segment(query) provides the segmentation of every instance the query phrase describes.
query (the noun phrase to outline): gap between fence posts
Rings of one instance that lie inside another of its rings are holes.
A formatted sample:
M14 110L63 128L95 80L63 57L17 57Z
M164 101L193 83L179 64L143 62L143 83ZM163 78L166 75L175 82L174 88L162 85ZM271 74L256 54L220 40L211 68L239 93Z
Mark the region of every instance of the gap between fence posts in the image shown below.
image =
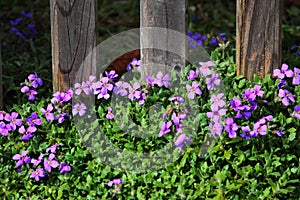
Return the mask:
M273 69L277 68L281 65L282 53L282 0L237 0L236 23L236 55L237 75L243 75L249 80L253 80L253 75L256 74L262 79L268 74L272 73Z
M65 91L71 87L73 87L76 76L81 76L83 80L87 80L90 74L97 74L96 59L96 52L91 53L96 45L96 27L97 11L96 0L88 0L84 1L76 0L71 1L59 0L50 0L51 35L52 43L52 58L53 80L53 88L54 92L59 91ZM80 67L84 60L84 67L80 68Z

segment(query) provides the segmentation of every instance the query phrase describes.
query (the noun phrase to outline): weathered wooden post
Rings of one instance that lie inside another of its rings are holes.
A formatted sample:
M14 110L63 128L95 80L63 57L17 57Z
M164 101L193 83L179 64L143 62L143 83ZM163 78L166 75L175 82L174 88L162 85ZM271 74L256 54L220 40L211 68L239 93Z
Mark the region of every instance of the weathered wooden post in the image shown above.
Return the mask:
M52 45L53 89L54 91L64 91L69 88L73 87L76 76L81 75L85 80L90 75L96 73L96 53L92 56L89 57L90 61L85 61L84 70L79 71L80 66L85 59L92 51L96 44L96 19L97 13L96 0L88 0L84 1L80 0L50 0L51 24Z
M1 53L2 55L1 51L1 47L2 45L1 41L2 33L0 28L0 110L3 109L3 88L2 75L3 77L2 70L2 58Z
M236 43L236 53L237 75L244 75L248 80L253 80L253 75L256 74L261 78L268 74L272 73L273 69L277 68L281 65L282 51L282 8L282 0L237 0L236 27L236 32L237 36Z
M171 52L168 52L169 49L175 48L179 48L179 51L185 54L186 50L186 42L179 39L169 38L168 31L166 31L165 34L159 36L159 38L154 38L158 35L151 35L151 32L147 33L141 33L141 58L143 67L142 75L156 75L160 71L165 74L172 70L176 67L180 67L182 69L184 65L184 58L181 57ZM187 0L140 0L140 28L149 27L158 27L167 29L171 29L186 34L187 23L187 17L186 13L187 5ZM144 49L144 47L155 43L156 42L163 42L165 46L165 50L153 49ZM153 63L160 63L160 67L154 66Z

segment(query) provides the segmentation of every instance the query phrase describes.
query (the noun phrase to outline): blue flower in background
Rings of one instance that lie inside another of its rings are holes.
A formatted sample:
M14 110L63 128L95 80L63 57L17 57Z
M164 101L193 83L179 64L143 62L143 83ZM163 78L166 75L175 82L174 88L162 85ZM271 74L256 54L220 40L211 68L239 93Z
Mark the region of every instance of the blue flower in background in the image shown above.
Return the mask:
M37 35L37 31L34 23L28 23L25 29L24 24L20 22L25 21L25 18L32 19L33 14L30 12L26 13L25 11L21 11L20 13L22 16L23 17L19 17L14 20L10 20L10 24L11 26L10 30L10 34L19 36L22 40L26 42L32 39Z

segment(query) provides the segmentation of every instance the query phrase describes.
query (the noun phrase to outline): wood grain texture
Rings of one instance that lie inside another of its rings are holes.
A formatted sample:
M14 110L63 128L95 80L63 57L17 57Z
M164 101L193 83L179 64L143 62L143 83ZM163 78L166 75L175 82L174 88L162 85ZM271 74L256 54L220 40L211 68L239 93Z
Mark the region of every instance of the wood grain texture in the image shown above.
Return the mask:
M81 80L87 80L88 76L92 74L96 74L96 53L90 54L95 46L96 44L96 17L97 13L96 4L96 0L50 0L52 47L53 88L54 92L59 91L64 91L74 85L75 78L79 75ZM84 60L85 62L83 68L80 68Z
M142 74L152 75L156 75L158 71L162 71L163 73L167 73L177 67L184 68L184 58L181 57L167 50L177 48L185 55L186 51L186 41L182 41L178 39L170 38L167 30L164 34L159 36L159 38L150 34L141 33L141 59L143 68ZM157 27L175 30L181 33L186 34L187 22L187 16L186 12L187 8L187 0L140 0L140 27ZM156 42L164 44L163 48L166 50L144 48L145 46L148 47ZM161 65L153 65L153 63L158 63Z
M1 39L2 33L0 29L0 110L3 109L3 81L2 77L3 75L2 71L3 73L2 69L3 71L2 66L2 60L1 45L2 47Z
M243 75L249 80L253 80L253 75L257 74L261 79L268 74L272 73L273 69L277 68L281 65L282 51L282 0L237 0L236 27L236 53L237 75Z

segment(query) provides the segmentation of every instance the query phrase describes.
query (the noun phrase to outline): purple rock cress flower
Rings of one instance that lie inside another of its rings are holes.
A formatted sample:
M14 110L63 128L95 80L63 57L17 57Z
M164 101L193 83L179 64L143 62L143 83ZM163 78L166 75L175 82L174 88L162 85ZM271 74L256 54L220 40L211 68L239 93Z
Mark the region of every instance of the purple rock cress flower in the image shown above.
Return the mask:
M278 96L282 98L282 103L286 106L288 106L290 102L291 100L291 102L295 102L294 95L293 97L292 93L285 89L286 90L280 89L278 95Z
M38 180L39 182L40 178L44 178L45 177L45 173L43 169L41 168L36 169L35 171L31 172L30 178L34 178L37 182Z
M113 119L114 118L114 114L112 113L112 109L110 106L108 109L108 113L106 114L106 118L109 119Z
M219 136L222 134L223 128L222 124L218 122L213 122L215 123L209 123L210 130L212 135L214 136L218 135Z
M275 69L273 72L273 76L275 77L279 77L277 78L281 79L285 78L285 76L289 77L293 77L293 71L288 69L288 65L286 64L282 64L282 65L281 69Z
M294 117L298 119L300 119L300 105L296 105L294 108Z
M24 164L26 164L30 163L31 160L30 157L26 156L28 152L28 150L26 150L22 152L20 156L20 154L17 154L13 156L13 160L18 160L16 164L16 167L19 167L23 165Z
M49 173L51 172L51 168L55 168L59 166L59 163L55 160L53 160L55 156L52 152L51 154L50 154L48 159L44 159L44 166L45 170L49 172Z
M39 159L31 159L31 163L35 166L38 166L41 162L44 155L45 154L39 154L41 155L37 158Z
M188 76L187 80L188 79L189 80L193 80L198 78L199 72L198 68L194 71L195 70L190 70Z
M28 86L24 86L21 88L21 92L27 95L28 96L28 100L31 101L33 101L35 99L35 95L38 94L35 90L31 90Z
M59 169L61 174L64 174L71 171L71 167L67 164L64 162L63 161L60 165L60 169Z
M200 71L204 77L206 77L211 74L211 72L209 68L210 67L214 66L214 63L212 61L208 61L206 62L201 62L199 63L201 67L200 66Z
M22 124L22 119L18 119L18 115L20 115L16 112L12 112L11 114L7 113L6 113L4 118L8 123L9 121L9 126L10 126L12 130L16 130L17 125L18 126L21 126Z
M82 82L82 84L78 83L76 83L74 84L75 92L76 95L80 95L82 92L83 91L86 95L90 95L92 92L91 86L87 83L86 82Z
M185 144L189 144L191 140L191 136L188 137L188 139L184 133L183 133L181 134L180 134L177 138L175 142L175 145L179 148L177 149L181 150Z
M251 138L251 133L250 135L251 130L250 130L249 126L242 126L241 128L243 132L243 133L239 135L247 140L250 140Z
M263 125L258 122L256 123L255 123L253 128L254 136L257 136L258 134L261 135L266 135L267 129L267 125Z
M212 112L207 112L206 115L208 118L212 118L214 121L215 122L219 121L220 117L220 116L224 116L226 113L226 109L219 109L215 107L210 106L212 107L211 108Z
M121 96L125 96L129 93L128 92L126 89L130 88L130 84L126 82L118 81L119 82L115 83L115 87L114 87L113 91L115 94L119 94Z
M129 94L128 96L131 101L133 101L135 99L139 99L141 94L141 91L138 91L139 87L140 89L140 84L137 82L136 81L133 85L133 87L130 86L129 89Z
M214 85L220 85L220 81L221 82L219 78L219 74L212 74L212 77L210 78L206 78L207 89L209 90L213 90L214 89Z
M168 88L170 83L170 76L167 74L163 76L162 72L158 72L158 75L157 73L156 78L153 83L158 85L160 87L164 86L164 87Z
M36 132L37 128L33 126L31 126L26 129L24 128L26 127L22 126L19 128L19 132L24 135L22 136L21 140L26 140L26 141L35 136L34 135L33 133Z
M42 119L38 118L38 114L34 112L33 112L30 117L27 118L26 122L29 123L30 126L41 125L42 123Z
M192 86L188 85L187 83L186 88L186 89L189 94L188 93L188 98L193 99L195 98L195 94L201 95L202 93L202 92L199 87L199 84L198 83L194 81L192 84Z
M30 74L28 77L28 79L30 83L33 88L38 88L39 85L42 86L43 82L41 78L38 76L36 72L33 73L35 74Z
M170 122L163 122L162 125L161 129L158 135L158 137L161 137L165 134L170 132L171 131L170 128L172 124L172 122L168 121Z
M56 150L59 145L60 147L60 144L55 144L51 146L46 149L46 153L47 152L51 151L49 152L54 153Z
M300 69L299 69L295 67L294 69L293 76L292 84L295 85L299 85L300 83Z
M233 118L226 118L225 121L226 125L225 128L226 132L230 133L229 134L230 139L231 138L235 138L237 134L236 133L237 129L238 131L238 125L235 123L234 122Z
M107 185L110 187L113 187L111 186L116 185L123 184L123 180L121 179L114 179L110 181L109 181Z
M216 95L215 94L213 95L212 96L210 100L212 103L212 105L210 105L216 109L221 108L225 106L225 101L222 100L222 98L224 95L224 93L220 93Z
M10 124L5 124L2 120L0 123L0 134L3 136L8 136L9 131L11 131L12 130L10 126L8 125Z
M53 121L55 119L54 114L53 112L52 114L53 108L53 107L50 103L47 107L47 109L41 108L41 111L45 116L48 122Z
M77 103L73 106L72 113L74 117L75 115L79 114L79 116L84 116L86 112L87 107L86 106L84 103Z

